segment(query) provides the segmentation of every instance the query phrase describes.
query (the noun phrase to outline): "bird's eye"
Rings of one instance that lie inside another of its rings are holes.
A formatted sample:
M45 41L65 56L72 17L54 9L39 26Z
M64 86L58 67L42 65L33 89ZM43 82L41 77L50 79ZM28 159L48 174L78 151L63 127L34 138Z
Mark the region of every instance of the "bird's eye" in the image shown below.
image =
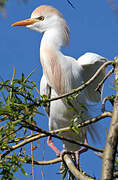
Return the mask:
M37 18L38 20L43 21L44 20L44 16L41 16Z

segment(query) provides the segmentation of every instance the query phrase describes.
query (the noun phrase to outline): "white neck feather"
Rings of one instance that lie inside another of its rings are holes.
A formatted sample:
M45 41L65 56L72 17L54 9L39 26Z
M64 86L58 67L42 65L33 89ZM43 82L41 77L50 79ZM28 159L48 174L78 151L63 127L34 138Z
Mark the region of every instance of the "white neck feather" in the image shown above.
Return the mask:
M64 78L63 64L62 61L66 58L62 58L64 57L60 51L61 46L68 42L68 30L66 27L64 30L64 25L62 26L58 26L54 28L51 28L45 32L41 41L40 53L40 57L41 63L42 64L44 73L47 79L48 83L51 87L55 89L58 94L63 94L64 92L65 87Z
M53 49L60 49L60 48L63 44L63 34L58 31L55 29L51 29L45 32L41 41L41 48L45 48L47 46L51 48L51 49L55 48Z
M41 41L41 49L42 47L45 48L48 44L48 48L49 47L59 50L61 46L68 45L69 43L69 31L66 23L64 19L60 19L55 25L55 28L54 26L51 28L47 29L47 31L45 31L43 37Z

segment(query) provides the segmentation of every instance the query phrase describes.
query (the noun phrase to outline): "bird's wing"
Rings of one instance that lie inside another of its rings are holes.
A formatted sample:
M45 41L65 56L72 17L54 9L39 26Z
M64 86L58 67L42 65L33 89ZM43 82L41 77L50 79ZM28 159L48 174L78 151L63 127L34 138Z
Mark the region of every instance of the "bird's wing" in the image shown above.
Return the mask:
M83 70L82 71L82 77L84 82L86 82L92 77L102 64L106 62L107 60L107 59L97 54L93 53L86 53L77 60L78 64L82 66ZM102 95L103 85L99 91L95 91L95 89L96 89L98 85L104 77L105 75L105 69L103 69L95 80L89 85L88 86L85 90L85 94L87 99L89 100L87 101L98 102L101 100Z
M41 97L42 95L46 95L49 99L51 96L51 87L50 87L44 74L43 75L40 82L40 93ZM50 114L50 106L46 107L45 106L45 110L47 113L49 117Z

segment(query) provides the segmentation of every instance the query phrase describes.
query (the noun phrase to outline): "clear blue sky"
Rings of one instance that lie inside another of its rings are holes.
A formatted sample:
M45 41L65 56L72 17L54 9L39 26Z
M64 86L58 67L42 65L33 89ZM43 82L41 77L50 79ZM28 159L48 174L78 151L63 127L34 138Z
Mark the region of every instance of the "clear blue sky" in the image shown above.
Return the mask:
M11 27L11 24L18 20L21 20L30 17L31 12L38 6L42 4L52 5L58 9L62 12L69 26L70 32L70 44L68 48L64 48L63 50L65 54L78 58L81 55L86 52L94 52L99 54L109 59L113 59L113 57L118 56L118 22L117 22L113 12L108 3L107 0L101 0L97 1L93 0L89 1L81 0L72 0L77 9L73 9L68 5L66 0L61 1L55 0L30 0L29 3L20 3L14 0L7 3L5 8L7 13L7 18L4 19L0 13L0 63L1 61L0 70L0 75L4 80L11 79L13 71L14 66L16 70L16 77L20 77L21 73L23 72L27 75L34 69L39 66L32 78L37 84L39 88L40 79L42 75L42 71L40 63L39 52L40 42L42 35L39 33L30 30L23 27L15 28ZM101 161L92 151L88 151L88 152L82 155L81 158L80 164L82 168L92 175L100 178L101 165ZM60 180L61 176L56 174L59 170L59 165L44 166L43 169L45 176L45 180L54 179ZM104 95L110 95L114 92L111 88L113 81L113 75L105 85ZM45 159L51 159L57 156L45 145ZM42 179L41 172L41 167L35 167L35 172L36 180ZM39 121L42 128L48 129L48 121L46 117ZM101 129L109 123L104 124L105 120L100 123L100 134L105 138L105 134L103 130L103 135ZM39 146L39 151L34 152L35 156L42 160L42 153ZM32 179L32 177L27 178L20 173L20 176L17 172L17 177L20 179ZM30 176L31 170L30 166L25 166L27 172ZM100 146L97 143L97 147L103 147L105 143L101 142ZM26 150L30 153L30 150ZM92 145L91 139L90 144ZM60 144L60 142L57 143Z

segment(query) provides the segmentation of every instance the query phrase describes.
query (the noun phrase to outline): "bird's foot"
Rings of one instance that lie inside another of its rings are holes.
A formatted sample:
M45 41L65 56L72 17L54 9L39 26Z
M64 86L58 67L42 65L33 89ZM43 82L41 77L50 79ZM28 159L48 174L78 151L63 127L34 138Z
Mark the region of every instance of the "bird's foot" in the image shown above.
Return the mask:
M66 165L64 160L64 156L67 154L68 155L70 155L73 160L75 159L74 154L74 152L65 150L63 150L62 152L61 150L60 156L62 160L60 168L60 174L64 174L67 173L68 169Z
M64 162L64 155L66 155L66 154L71 156L73 160L75 157L75 152L71 151L63 150L62 152L61 150L60 156L63 162Z
M87 151L89 149L86 147L82 147L82 148L74 152L72 151L63 150L60 154L61 158L63 162L64 163L65 163L64 160L64 155L66 154L70 155L77 168L79 169L79 165L80 155L81 154Z
M87 147L83 147L79 149L80 150L75 151L75 156L76 162L76 166L79 170L79 166L80 154L81 154L87 151L89 149Z

